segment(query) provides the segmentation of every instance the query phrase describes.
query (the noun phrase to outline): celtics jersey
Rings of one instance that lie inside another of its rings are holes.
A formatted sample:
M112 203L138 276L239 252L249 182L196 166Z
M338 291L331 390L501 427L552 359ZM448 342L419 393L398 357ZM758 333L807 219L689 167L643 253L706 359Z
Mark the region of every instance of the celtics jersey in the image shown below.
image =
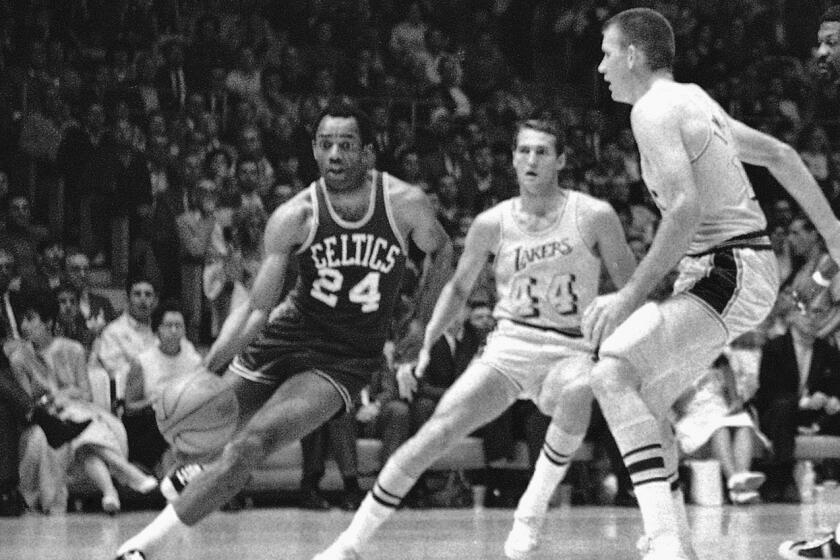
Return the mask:
M360 221L352 222L342 219L331 206L323 178L310 186L313 209L313 224L310 236L297 253L299 273L296 285L290 297L306 318L322 331L327 338L335 342L337 351L360 356L374 355L381 352L399 293L407 255L404 242L394 220L388 194L389 175L374 172L368 212Z
M496 319L507 319L517 323L579 336L582 312L598 294L601 261L586 244L580 232L579 214L584 205L590 203L589 196L568 190L564 207L555 222L542 231L536 232L525 231L514 219L514 209L521 203L518 197L500 203L496 208L500 216L500 241L494 263L498 302L494 310Z

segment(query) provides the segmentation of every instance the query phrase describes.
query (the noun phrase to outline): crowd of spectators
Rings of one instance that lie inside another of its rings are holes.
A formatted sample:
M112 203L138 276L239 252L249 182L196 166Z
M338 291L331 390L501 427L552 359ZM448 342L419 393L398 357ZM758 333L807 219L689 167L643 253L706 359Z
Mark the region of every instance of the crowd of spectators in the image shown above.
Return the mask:
M618 212L637 258L644 256L656 228L659 214L644 185L626 108L611 103L596 74L602 24L610 15L632 4L623 0L532 1L518 0L382 0L201 2L194 0L49 1L20 3L0 1L0 267L7 278L1 315L5 354L11 357L29 342L13 303L28 290L51 291L60 305L52 323L55 336L78 341L91 367L113 382L108 407L116 402L129 436L127 458L151 470L158 466L165 442L132 442L132 433L144 433L152 420L148 403L158 381L196 357L195 350L211 343L229 309L246 295L261 260L260 239L268 214L318 177L310 146L315 117L331 97L350 96L366 108L374 123L376 166L422 188L433 202L443 225L458 246L477 213L518 192L511 166L511 135L516 121L541 110L563 117L566 163L560 185L608 200ZM822 2L738 0L651 1L631 3L654 6L672 20L677 38L676 79L694 81L707 88L731 115L795 145L837 212L840 207L840 105L837 86L816 83L809 45ZM359 432L383 439L385 459L429 414L440 394L480 347L475 334L493 303L492 278L487 277L473 299L474 316L436 347L444 366L409 403L385 371L354 422L335 423L306 443L308 461L303 484L315 504L324 446L334 431ZM767 211L782 278L788 289L812 270L824 250L816 233L764 169L747 167L758 198ZM777 348L806 372L812 359L799 359L805 338L836 349L840 286L835 286L816 319L812 312L806 326L784 297L761 337L792 336L796 346ZM840 378L827 375L815 401L802 373L787 399L796 401L785 429L760 422L778 449L768 472L784 496L793 457L786 450L800 409L837 414ZM394 340L388 350L394 368L416 351L418 314L414 285L423 265L418 262L394 323ZM121 316L92 286L92 270L121 288L128 281L128 302ZM352 456L342 467L351 505L358 495ZM839 422L807 421L806 429L840 433ZM780 359L761 367L761 381L778 379ZM0 479L0 495L9 494L12 479ZM759 385L757 405L769 398ZM160 370L151 375L137 364ZM740 406L753 395L739 395Z

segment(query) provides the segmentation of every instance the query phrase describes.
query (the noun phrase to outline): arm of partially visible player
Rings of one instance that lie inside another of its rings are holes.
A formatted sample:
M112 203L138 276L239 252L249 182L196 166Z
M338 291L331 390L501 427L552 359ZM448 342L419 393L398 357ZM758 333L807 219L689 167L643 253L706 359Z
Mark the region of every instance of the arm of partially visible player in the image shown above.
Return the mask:
M700 218L700 207L689 156L683 141L681 129L683 116L681 108L673 105L656 105L648 103L645 107L637 107L633 115L634 130L640 149L645 151L646 159L652 168L652 175L673 194L662 214L660 225L649 250L627 282L618 292L596 298L584 313L582 320L582 331L596 348L644 301L651 291L684 256L697 229Z
M428 323L431 313L444 285L451 275L453 267L453 246L449 237L436 217L434 209L425 193L412 186L409 191L407 202L409 206L408 216L412 227L410 235L416 246L426 254L423 275L420 281L420 292L418 298L416 316L423 324Z
M840 264L840 225L822 191L798 154L791 146L771 136L758 131L734 119L729 118L731 129L736 142L739 158L746 163L766 167L774 177L795 200L808 216L824 239L832 259Z
M495 213L491 210L476 217L466 236L463 252L453 275L443 288L425 330L423 346L418 357L418 365L415 373L417 377L421 377L428 362L428 357L432 347L454 320L459 317L492 250L499 241L499 226Z
M265 324L270 313L282 292L286 269L294 247L298 242L302 232L308 232L307 223L307 216L299 204L291 201L277 209L267 223L264 239L265 249L265 257L256 276L253 286L246 301L231 312L224 322L218 337L205 358L205 364L210 371L218 372L230 362L258 333Z
M597 233L596 249L614 285L618 288L624 287L631 277L636 266L635 258L627 242L625 233L619 217L610 205L606 203L598 204L592 216L592 229Z

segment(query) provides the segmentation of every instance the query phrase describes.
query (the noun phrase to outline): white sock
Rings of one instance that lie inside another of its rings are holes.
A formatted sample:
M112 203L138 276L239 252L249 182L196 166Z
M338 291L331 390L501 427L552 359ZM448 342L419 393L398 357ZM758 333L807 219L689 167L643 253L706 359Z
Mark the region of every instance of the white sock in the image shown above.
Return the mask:
M675 529L678 533L678 522L668 482L661 482L657 481L643 484L634 487L635 495L639 503L646 535L651 538L666 534L673 534L676 538Z
M515 518L542 517L546 514L550 500L558 484L562 481L568 470L572 456L579 446L585 434L568 434L551 424L546 435L546 439L535 466L534 472L525 491L521 497L514 515Z
M396 511L395 507L383 505L374 498L371 492L368 492L348 527L338 538L336 542L341 548L349 548L355 551L359 551L362 545L368 542L378 528L383 523Z
M117 554L119 556L131 550L137 550L142 551L147 558L151 558L151 553L165 540L185 532L189 528L178 517L172 505L168 504L154 520L137 534L129 539L118 549Z
M665 467L665 457L662 442L661 424L651 415L643 410L633 411L631 407L625 406L625 413L632 418L629 422L612 427L613 434L631 478L642 515L645 531L648 537L653 538L666 534L678 537L678 526L667 473Z

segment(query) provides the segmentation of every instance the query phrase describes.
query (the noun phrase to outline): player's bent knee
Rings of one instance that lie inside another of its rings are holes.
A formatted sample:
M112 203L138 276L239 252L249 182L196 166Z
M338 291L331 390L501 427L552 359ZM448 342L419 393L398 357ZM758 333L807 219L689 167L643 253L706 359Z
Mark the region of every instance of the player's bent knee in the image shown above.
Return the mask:
M615 398L629 391L639 392L641 384L630 363L620 358L612 357L604 357L596 364L591 373L590 386L596 399Z
M543 387L536 404L543 413L553 417L558 412L564 412L587 409L590 401L594 398L588 378L579 378L568 381L559 386L555 384Z

